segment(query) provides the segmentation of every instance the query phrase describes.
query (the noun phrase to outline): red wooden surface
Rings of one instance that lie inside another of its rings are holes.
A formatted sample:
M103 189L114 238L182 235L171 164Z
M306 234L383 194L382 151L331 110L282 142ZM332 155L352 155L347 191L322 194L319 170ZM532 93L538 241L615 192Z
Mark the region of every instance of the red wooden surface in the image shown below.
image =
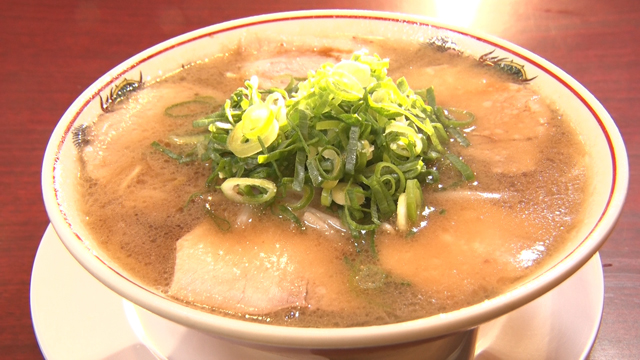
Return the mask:
M640 93L640 2L619 0L532 0L524 1L474 0L448 1L457 4L453 13L443 7L446 1L359 0L348 3L341 0L306 1L276 0L255 2L251 0L219 1L214 0L180 1L98 1L62 0L57 1L5 0L0 3L0 220L0 357L10 359L36 359L42 357L34 335L29 308L30 273L37 247L48 222L41 198L39 177L42 157L48 138L58 119L83 89L108 70L139 51L176 35L208 25L242 17L271 12L320 8L353 8L394 11L441 17L455 21L467 20L465 25L505 38L538 54L561 67L583 84L603 103L617 123L626 142L630 160L631 180L627 202L617 227L601 251L605 277L605 308L599 336L591 354L592 359L640 359L640 255L639 186L637 180L640 163L640 126L638 120Z

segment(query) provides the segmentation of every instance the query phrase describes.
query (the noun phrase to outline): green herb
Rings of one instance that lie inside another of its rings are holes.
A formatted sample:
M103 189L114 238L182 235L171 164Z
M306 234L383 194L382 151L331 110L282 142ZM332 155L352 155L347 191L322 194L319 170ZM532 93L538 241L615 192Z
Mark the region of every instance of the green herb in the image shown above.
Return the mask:
M474 115L464 110L446 109L437 105L433 87L413 92L405 78L394 81L387 74L389 60L358 51L349 59L336 64L326 63L302 80L293 79L285 89L259 90L259 79L254 76L233 93L218 112L207 114L193 122L194 128L205 128L209 132L172 138L175 144L195 144L195 149L186 155L179 155L154 141L154 147L180 162L191 161L196 155L200 160L210 162L213 172L207 181L207 186L218 185L229 199L242 203L276 205L283 216L301 225L296 213L310 204L315 192L321 193L320 203L338 213L354 238L375 229L384 221L396 216L398 228L406 232L417 222L423 210L422 186L439 183L438 162L449 162L460 171L465 182L475 179L472 170L456 155L449 152L445 145L455 138L463 147L470 145L461 129L470 125L475 119ZM170 106L165 113L173 117L191 115L206 108L210 102L202 98ZM283 196L274 196L280 190L301 192L301 201L288 205Z
M178 161L179 163L183 163L190 162L195 160L195 157L191 154L182 155L178 154L175 153L166 147L162 145L156 141L155 141L150 145L171 158Z
M231 229L231 225L229 221L215 214L215 213L207 203L204 207L205 212L214 222L219 229L223 231L228 231Z
M189 117L202 116L211 113L215 110L215 104L211 98L206 98L202 97L204 98L200 98L179 103L172 105L165 110L165 115L171 117L176 118Z

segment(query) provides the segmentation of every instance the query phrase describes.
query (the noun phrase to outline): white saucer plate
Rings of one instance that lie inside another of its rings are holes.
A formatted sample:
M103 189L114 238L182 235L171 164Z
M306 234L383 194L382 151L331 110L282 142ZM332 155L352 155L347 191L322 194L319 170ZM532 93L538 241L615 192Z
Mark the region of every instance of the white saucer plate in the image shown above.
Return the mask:
M85 359L134 359L138 360L155 359L217 359L281 359L281 357L226 342L168 321L130 303L103 285L78 264L61 243L54 230L49 225L42 239L33 266L30 295L32 319L38 342L45 357L50 360ZM476 360L515 359L583 359L587 357L597 335L603 310L604 288L601 260L597 254L570 278L542 297L506 315L480 326L476 346Z

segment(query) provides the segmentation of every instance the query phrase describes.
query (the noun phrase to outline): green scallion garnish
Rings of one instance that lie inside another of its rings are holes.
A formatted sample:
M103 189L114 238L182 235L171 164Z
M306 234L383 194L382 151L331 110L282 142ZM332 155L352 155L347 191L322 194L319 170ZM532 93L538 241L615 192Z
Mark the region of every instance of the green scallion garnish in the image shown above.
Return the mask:
M255 75L231 95L218 112L207 114L192 123L195 128L206 129L206 133L178 138L178 144L195 144L200 160L211 162L212 174L207 181L207 186L218 185L227 198L237 202L252 204L275 204L280 213L301 226L296 211L301 211L311 203L314 193L321 192L321 204L340 214L344 224L354 237L375 229L383 222L396 215L398 229L408 232L424 210L422 186L439 182L436 163L448 161L461 173L464 180L473 181L475 176L468 165L445 148L450 139L455 139L463 146L470 146L461 129L471 124L475 118L472 113L462 110L443 108L437 105L433 87L413 91L404 77L394 82L387 74L389 60L358 51L349 59L336 64L326 63L302 80L293 79L285 89L258 90L259 80ZM208 101L198 99L170 106L165 113L173 117L183 115L177 111L206 108ZM191 160L191 156L180 155L154 141L154 148L181 162ZM292 189L301 193L300 201L287 205L285 197L275 196L279 189L284 193Z

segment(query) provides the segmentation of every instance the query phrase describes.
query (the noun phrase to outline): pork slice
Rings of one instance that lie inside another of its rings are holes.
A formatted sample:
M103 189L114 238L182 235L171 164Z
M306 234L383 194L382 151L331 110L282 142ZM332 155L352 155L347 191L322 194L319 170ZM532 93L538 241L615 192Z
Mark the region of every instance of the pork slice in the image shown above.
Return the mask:
M278 87L283 88L289 83L291 77L307 77L309 71L316 70L328 62L335 64L345 59L350 59L353 52L361 50L368 45L370 41L353 37L340 36L325 38L310 37L305 35L291 34L280 38L277 44L273 36L263 34L256 36L250 36L242 40L240 46L243 52L243 63L237 76L247 79L254 75L258 76L260 80L260 88Z
M82 150L82 157L86 172L90 177L99 180L116 177L120 177L119 181L131 181L141 171L140 164L144 162L141 154L149 152L151 142L166 140L166 133L184 127L184 120L168 118L164 113L166 108L179 102L191 100L196 96L212 96L222 103L226 97L211 88L183 83L166 83L161 86L157 85L143 88L129 95L128 99L122 101L114 111L103 114L87 129L88 143Z
M287 86L292 77L299 78L304 78L308 76L309 71L315 70L321 67L324 63L330 62L335 64L342 59L339 55L334 56L310 53L300 55L295 57L289 56L279 56L262 59L247 63L242 67L242 76L248 78L254 75L258 76L259 80L259 84L261 88L271 88L276 87L283 88ZM343 54L347 59L350 55Z
M350 59L353 52L363 47L352 39L336 39L332 41L292 37L282 41L278 46L273 46L273 40L267 41L250 55L251 60L243 63L238 75L247 79L255 75L260 79L260 88L267 88L277 87L282 88L286 87L292 77L301 78L306 78L310 72L319 69L324 63L331 63L335 64L345 59ZM291 55L292 49L297 49L295 56Z
M307 280L298 274L296 264L291 262L288 253L276 243L258 236L248 241L240 241L233 237L220 236L214 225L206 221L178 241L174 278L170 290L171 295L190 302L238 313L262 314L291 306L305 306Z
M332 310L346 306L354 302L348 288L348 270L330 246L324 246L317 237L305 236L275 227L257 229L251 226L226 234L217 229L211 222L206 221L178 241L174 277L169 291L170 295L181 300L239 314L265 314L289 307L303 307Z
M469 148L462 150L461 155L486 161L494 172L505 174L517 174L532 171L537 167L541 159L542 153L540 144L544 136L550 133L548 123L553 115L550 109L539 96L529 89L519 85L509 84L504 84L502 89L493 93L487 91L487 96L478 112L477 128L468 133L468 137L472 144Z
M521 270L536 263L536 259L523 263L521 255L530 255L532 250L539 255L542 248L538 234L543 224L537 224L510 212L496 203L497 194L487 194L464 191L451 191L433 195L429 199L430 203L438 204L446 209L444 213L434 212L426 218L426 227L409 239L388 238L382 235L377 242L380 264L387 271L408 281L412 284L440 296L463 295L482 289L495 289L521 276Z
M492 75L488 70L475 66L440 65L426 68L418 67L403 69L403 74L415 89L433 85L438 105L448 108L455 108L469 111L475 114L476 120L472 125L473 129L466 134L472 145L459 151L462 156L482 161L495 172L503 174L517 174L533 170L541 159L541 153L538 140L549 133L549 121L554 115L550 107L535 91L525 84L510 83Z

